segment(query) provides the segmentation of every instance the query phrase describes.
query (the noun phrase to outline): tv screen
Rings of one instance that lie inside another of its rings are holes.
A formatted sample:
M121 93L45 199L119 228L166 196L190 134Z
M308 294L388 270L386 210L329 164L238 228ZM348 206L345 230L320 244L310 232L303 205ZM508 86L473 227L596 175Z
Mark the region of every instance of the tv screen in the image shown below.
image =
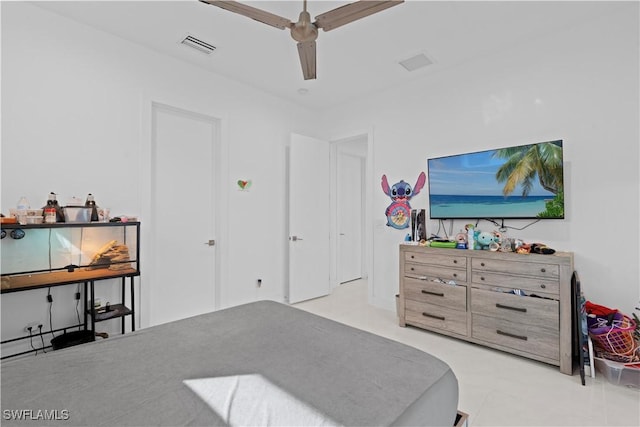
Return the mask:
M562 140L551 141L428 159L429 207L431 219L536 219L543 218L564 219L563 158Z

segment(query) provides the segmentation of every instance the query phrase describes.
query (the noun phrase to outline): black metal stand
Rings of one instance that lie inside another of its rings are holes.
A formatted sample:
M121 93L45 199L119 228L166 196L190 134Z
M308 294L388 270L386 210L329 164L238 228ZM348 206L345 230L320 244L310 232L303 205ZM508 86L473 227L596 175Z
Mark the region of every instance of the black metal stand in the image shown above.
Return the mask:
M87 323L87 313L91 319L91 326L90 330L95 333L95 324L99 322L114 318L121 317L121 333L125 335L125 317L131 315L131 332L135 331L135 296L134 277L129 277L130 281L130 297L131 309L125 305L126 285L126 277L121 277L121 296L122 302L119 304L110 305L110 311L99 311L95 309L95 281L84 282L85 296L89 290L90 300L90 308L85 311L85 326Z
M585 365L584 346L585 342L582 327L581 302L581 289L579 277L577 271L574 271L571 278L572 290L572 299L574 327L574 344L573 348L575 353L577 353L577 359L582 385L585 386Z

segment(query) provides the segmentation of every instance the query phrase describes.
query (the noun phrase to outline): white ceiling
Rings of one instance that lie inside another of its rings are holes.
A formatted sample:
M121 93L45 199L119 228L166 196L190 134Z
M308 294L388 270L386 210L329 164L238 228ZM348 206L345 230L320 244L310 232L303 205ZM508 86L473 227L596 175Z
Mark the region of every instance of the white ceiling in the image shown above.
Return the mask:
M606 1L539 1L535 2L433 1L412 0L328 32L320 31L317 43L317 80L303 81L295 43L287 30L279 30L248 18L195 0L173 1L100 1L36 2L38 6L184 61L220 74L313 109L323 109L373 92L382 90L455 67L473 59L515 47L522 42L563 29L632 4ZM243 2L295 21L302 8L302 1L265 1ZM187 33L217 46L217 51L208 56L178 43ZM435 64L413 72L406 71L397 62L419 53L425 53ZM310 0L307 5L312 18L351 1L332 1ZM301 88L309 90L305 96L298 93Z

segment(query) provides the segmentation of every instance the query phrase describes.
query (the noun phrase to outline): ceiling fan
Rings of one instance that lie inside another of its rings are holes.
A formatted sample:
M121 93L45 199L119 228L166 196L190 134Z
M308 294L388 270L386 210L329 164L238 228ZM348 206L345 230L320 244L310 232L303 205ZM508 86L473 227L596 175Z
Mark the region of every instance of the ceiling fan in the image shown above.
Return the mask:
M293 39L297 41L297 46L303 74L305 80L316 79L316 40L318 36L318 29L329 31L356 20L373 14L399 4L405 0L362 0L339 7L317 16L315 22L311 22L311 18L307 10L307 1L303 0L303 10L300 14L297 22L293 22L288 19L254 7L243 4L233 0L199 0L202 2L228 10L248 17L271 26L281 29L289 28Z

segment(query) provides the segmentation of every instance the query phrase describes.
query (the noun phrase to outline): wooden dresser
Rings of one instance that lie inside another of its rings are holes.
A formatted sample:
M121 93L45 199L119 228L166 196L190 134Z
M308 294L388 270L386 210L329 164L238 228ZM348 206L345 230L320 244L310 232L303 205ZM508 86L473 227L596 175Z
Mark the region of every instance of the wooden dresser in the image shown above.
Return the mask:
M558 366L563 373L572 375L572 355L571 276L573 272L573 254L566 252L549 255L505 253L477 250L444 249L402 244L400 248L399 289L398 312L401 326L411 325ZM526 296L518 295L519 291L525 292Z

